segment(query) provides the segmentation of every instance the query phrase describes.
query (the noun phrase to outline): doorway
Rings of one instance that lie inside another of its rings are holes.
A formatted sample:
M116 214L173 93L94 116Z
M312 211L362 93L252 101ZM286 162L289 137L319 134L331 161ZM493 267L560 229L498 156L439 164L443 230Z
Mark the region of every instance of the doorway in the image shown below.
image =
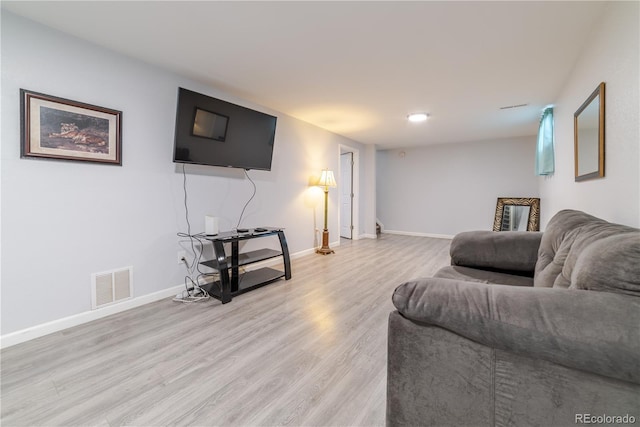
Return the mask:
M340 195L340 237L355 240L357 239L357 217L358 161L358 152L350 147L340 146L340 179L339 183Z

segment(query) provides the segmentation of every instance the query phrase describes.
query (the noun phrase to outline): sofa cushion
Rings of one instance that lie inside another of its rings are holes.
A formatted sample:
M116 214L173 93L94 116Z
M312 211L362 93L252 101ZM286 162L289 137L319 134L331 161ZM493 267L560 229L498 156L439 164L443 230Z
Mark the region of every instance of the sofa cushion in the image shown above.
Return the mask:
M394 291L393 303L402 315L411 320L441 327L484 345L536 358L544 359L567 367L586 371L609 377L640 384L640 365L637 360L640 349L640 335L637 328L640 323L640 299L620 294L588 291L492 285L439 278L425 278L404 283Z
M539 287L569 288L575 265L583 251L593 243L612 235L637 232L634 228L622 225L611 223L579 211L569 210L564 210L559 212L549 221L541 240L538 256L538 260L535 267L534 286Z
M571 276L571 289L580 289L613 292L636 296L640 296L640 232L632 232L607 237L591 244L584 250L576 263Z
M508 274L506 273L459 266L445 266L436 272L434 276L435 277L482 283L518 286L533 286L533 278L519 275Z
M453 239L450 247L451 265L493 270L502 270L506 272L516 272L522 275L532 276L537 262L540 243L543 233L537 232L511 231L504 232L482 231L470 231L458 233Z

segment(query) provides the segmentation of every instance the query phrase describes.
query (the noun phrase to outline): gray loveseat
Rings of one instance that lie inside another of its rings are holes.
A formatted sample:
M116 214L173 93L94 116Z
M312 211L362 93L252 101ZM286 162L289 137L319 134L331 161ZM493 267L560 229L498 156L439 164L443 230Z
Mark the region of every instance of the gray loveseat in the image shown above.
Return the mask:
M467 232L456 235L451 244L452 265L443 268L432 278L424 278L402 284L394 291L393 302L397 309L389 317L387 408L387 426L452 426L556 426L621 422L625 419L640 425L640 230L604 221L579 211L567 210L558 213L550 221L544 233L524 232Z

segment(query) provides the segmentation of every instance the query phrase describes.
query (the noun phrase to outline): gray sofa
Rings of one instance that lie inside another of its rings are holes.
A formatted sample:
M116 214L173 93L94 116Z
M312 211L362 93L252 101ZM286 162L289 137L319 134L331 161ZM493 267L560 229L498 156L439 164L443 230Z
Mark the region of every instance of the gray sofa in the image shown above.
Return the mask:
M444 267L432 278L423 278L402 284L394 291L393 302L397 310L391 313L389 320L387 395L387 426L438 426L556 426L588 424L622 424L624 417L640 425L640 230L607 222L579 211L565 210L553 216L544 232L467 232L456 235L451 244L451 266Z

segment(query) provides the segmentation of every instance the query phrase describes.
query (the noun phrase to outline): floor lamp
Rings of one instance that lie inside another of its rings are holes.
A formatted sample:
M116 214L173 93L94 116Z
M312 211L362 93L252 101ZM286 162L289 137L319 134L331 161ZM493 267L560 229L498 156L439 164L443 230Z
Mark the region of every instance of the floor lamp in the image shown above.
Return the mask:
M336 183L333 172L327 169L324 169L317 185L323 187L324 187L324 227L322 237L322 247L316 250L316 254L317 253L324 255L330 254L335 252L329 247L328 215L328 197L329 187L336 187Z

